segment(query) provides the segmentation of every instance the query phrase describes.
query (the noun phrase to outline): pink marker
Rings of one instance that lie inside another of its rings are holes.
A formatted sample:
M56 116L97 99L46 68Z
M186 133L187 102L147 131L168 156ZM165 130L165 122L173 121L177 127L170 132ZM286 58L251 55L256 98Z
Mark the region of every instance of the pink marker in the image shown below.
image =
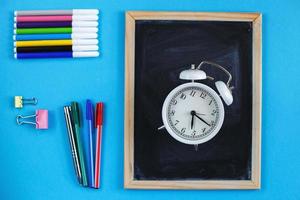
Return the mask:
M48 15L50 16L18 16L14 17L14 21L17 22L46 22L57 21L55 22L62 21L97 21L98 19L98 15L60 15L54 16Z

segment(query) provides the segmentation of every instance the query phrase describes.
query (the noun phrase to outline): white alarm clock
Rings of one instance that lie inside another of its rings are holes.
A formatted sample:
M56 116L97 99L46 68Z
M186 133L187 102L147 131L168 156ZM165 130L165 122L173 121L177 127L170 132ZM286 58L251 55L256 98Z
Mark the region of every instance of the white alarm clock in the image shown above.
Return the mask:
M167 96L163 104L162 111L162 116L163 126L158 129L165 128L172 137L178 141L186 144L195 145L201 144L210 140L220 131L224 120L224 108L223 103L220 97L221 96L224 102L228 105L232 104L233 100L230 84L232 77L230 73L223 67L215 63L207 61L202 61L196 69L194 64L191 69L185 70L181 72L179 78L185 80L189 80L191 82L180 85L172 90ZM206 75L206 73L200 67L204 65L207 65L216 67L226 73L229 77L227 83L220 81L215 82L216 89L218 90L219 94L212 88L202 83L196 82L194 81L207 79L214 80L214 78Z

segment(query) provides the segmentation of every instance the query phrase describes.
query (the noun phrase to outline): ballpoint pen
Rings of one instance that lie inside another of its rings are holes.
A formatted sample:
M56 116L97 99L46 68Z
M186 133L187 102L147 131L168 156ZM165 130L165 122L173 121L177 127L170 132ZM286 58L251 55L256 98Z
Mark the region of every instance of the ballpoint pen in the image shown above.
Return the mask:
M82 184L82 182L81 171L79 162L78 157L78 153L76 145L74 133L73 129L72 124L70 113L70 106L64 106L64 110L66 125L67 125L68 135L69 140L72 154L73 163L77 178L79 183Z
M88 150L89 151L88 156L89 160L88 167L88 183L90 187L94 187L94 158L93 137L93 133L94 129L93 122L93 106L91 101L87 99L86 104L86 119L88 127L87 128L87 132L89 140L88 144L87 146L89 147Z
M101 157L101 146L102 134L103 116L103 103L97 103L96 110L96 146L95 165L95 188L99 188L100 186L100 175Z
M83 148L81 140L80 131L80 118L79 107L77 102L72 102L71 105L71 109L72 117L74 128L75 135L79 158L79 161L81 170L82 178L82 182L83 186L87 186L87 179L85 166L84 157Z

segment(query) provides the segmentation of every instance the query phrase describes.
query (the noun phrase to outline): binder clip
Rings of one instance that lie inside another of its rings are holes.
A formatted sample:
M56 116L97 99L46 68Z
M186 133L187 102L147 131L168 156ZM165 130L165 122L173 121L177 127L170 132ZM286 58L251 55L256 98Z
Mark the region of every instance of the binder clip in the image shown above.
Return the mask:
M36 113L34 115L30 115L26 116L18 115L16 119L18 125L27 124L31 124L36 126L36 129L48 129L48 110L36 110ZM27 121L23 120L23 121L20 119L27 119L30 118L35 118L35 122L31 121Z
M26 99L21 96L15 96L15 108L22 108L24 104L28 104L35 105L37 104L38 100L35 98Z

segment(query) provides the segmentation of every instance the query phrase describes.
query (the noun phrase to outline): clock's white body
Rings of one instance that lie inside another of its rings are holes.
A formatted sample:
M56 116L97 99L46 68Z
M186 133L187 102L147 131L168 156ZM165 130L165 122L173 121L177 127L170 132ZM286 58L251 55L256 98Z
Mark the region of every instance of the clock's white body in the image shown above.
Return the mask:
M210 87L201 83L195 82L191 82L180 85L172 90L165 99L162 110L162 117L164 126L170 135L178 141L186 144L197 145L208 141L214 137L219 131L222 126L224 119L224 106L218 94ZM191 114L192 110L197 116Z

